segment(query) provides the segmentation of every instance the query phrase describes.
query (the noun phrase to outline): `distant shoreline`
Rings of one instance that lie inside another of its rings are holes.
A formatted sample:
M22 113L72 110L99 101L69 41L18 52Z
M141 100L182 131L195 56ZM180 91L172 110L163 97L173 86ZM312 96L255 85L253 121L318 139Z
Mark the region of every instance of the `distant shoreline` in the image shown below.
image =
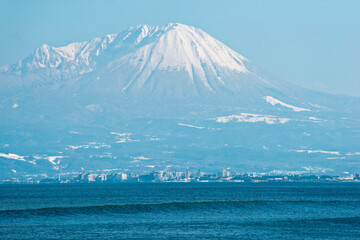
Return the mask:
M212 184L222 184L227 185L225 184L242 185L260 185L283 184L328 184L360 184L360 181L306 181L278 182L222 182L218 181L206 182L198 182L194 181L192 182L127 182L105 183L94 182L92 183L0 183L0 186L58 186L97 186L101 185L105 186L124 185L172 185L170 184L178 185L185 184L183 185Z

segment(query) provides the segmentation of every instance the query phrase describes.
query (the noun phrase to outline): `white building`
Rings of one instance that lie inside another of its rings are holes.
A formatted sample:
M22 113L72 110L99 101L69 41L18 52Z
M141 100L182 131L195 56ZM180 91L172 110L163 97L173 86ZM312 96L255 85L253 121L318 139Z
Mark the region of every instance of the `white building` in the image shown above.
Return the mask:
M88 174L87 177L87 181L90 182L91 182L95 181L96 175L97 174Z
M96 178L100 181L103 182L107 180L107 175L103 173L101 174Z

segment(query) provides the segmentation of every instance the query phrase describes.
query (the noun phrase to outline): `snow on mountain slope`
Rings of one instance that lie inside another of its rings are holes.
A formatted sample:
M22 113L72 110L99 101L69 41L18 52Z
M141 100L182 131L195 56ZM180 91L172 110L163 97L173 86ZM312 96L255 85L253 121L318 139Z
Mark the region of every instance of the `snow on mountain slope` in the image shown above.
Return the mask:
M132 79L124 88L124 91L131 86L136 81L139 85L143 85L156 70L161 71L185 71L188 75L189 79L194 83L195 78L199 78L202 83L211 91L213 91L207 79L205 67L208 67L215 75L217 66L223 67L240 72L247 72L243 62L248 61L243 57L236 53L218 41L214 39L202 31L185 25L177 24L171 24L166 27L159 29L165 32L156 41L141 48L134 53L124 57L128 61L139 68L136 78ZM218 80L221 84L225 84L222 79L218 75Z
M6 154L4 153L0 153L0 157L4 158L17 160L22 161L27 161L23 158L25 158L25 156L20 156L16 154L10 153Z
M176 125L183 126L193 128L199 129L203 129L206 127L192 125L190 124L179 123Z
M151 92L157 95L162 95L166 94L176 96L182 96L187 94L191 96L199 96L205 93L215 93L224 88L233 91L238 87L235 79L241 73L246 74L248 71L245 66L248 60L230 49L201 30L181 24L169 24L168 26L160 28L150 28L147 26L142 26L141 38L146 44L123 56L119 56L109 63L106 73L102 78L118 79L123 92L127 92L131 93L136 92L147 93Z
M274 116L268 115L255 114L245 113L241 113L237 115L224 116L220 117L219 117L215 119L214 120L219 123L227 123L232 121L239 122L245 122L252 123L263 122L267 124L284 124L291 120L287 118L282 118Z
M270 96L267 96L263 98L269 103L274 106L274 105L278 104L291 109L296 112L309 111L311 110L303 108L293 106L289 104L287 104L281 101Z
M1 70L4 72L15 72L20 74L33 71L39 69L50 69L66 77L81 75L93 71L96 66L96 58L108 47L111 42L115 39L116 35L112 34L101 38L96 38L88 42L74 42L62 47L55 47L44 44L39 48L36 49L33 53L23 60L16 64L5 67Z
M291 150L289 151L293 151L301 153L305 152L310 154L313 153L331 154L334 155L340 155L339 151L333 151L317 150Z

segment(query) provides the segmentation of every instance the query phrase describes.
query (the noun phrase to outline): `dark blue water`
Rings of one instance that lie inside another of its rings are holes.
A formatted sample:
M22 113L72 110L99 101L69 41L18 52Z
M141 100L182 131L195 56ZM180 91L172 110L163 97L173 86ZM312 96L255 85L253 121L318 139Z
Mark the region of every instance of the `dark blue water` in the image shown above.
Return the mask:
M186 183L130 184L112 185L0 185L0 239L148 239L360 239L360 184L352 183L274 183L254 184L232 183Z

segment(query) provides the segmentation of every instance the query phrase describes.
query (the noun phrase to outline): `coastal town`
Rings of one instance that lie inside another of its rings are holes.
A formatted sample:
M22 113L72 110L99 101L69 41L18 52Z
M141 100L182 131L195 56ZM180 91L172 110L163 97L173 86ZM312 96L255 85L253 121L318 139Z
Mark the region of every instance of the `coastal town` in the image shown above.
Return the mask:
M121 183L154 182L152 183L161 182L240 182L251 183L274 182L360 182L360 178L359 174L351 174L347 173L340 176L338 175L333 175L301 174L277 174L273 172L269 173L258 173L254 172L248 173L232 173L226 169L222 169L216 173L207 173L200 170L195 172L187 171L183 172L179 171L153 171L149 173L141 175L139 174L122 172L100 173L86 172L70 177L66 177L62 175L58 175L57 177L47 177L40 179L29 179L25 180L13 179L2 181L3 184L17 184L21 183L26 184L68 184L73 183L77 184L88 183Z

